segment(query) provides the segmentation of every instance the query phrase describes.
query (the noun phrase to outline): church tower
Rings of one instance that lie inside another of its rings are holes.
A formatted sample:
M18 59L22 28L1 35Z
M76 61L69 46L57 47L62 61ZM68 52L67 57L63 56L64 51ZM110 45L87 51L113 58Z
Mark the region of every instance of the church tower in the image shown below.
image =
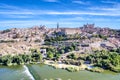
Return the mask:
M57 29L59 29L59 23L57 23Z

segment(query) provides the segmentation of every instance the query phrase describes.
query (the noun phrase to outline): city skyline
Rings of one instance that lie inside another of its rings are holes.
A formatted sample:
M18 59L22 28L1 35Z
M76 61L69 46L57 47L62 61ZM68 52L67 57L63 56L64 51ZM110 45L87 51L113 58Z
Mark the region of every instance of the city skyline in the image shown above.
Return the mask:
M107 27L115 29L120 29L119 27L120 23L120 1L118 0L79 0L23 0L1 0L0 3L0 30L1 30L9 28L15 28L13 27L20 28L31 27L37 25L45 25L50 28L55 28L57 23L57 21L60 25L60 27L80 27L84 24L88 23L92 24L93 22L96 26L103 27Z

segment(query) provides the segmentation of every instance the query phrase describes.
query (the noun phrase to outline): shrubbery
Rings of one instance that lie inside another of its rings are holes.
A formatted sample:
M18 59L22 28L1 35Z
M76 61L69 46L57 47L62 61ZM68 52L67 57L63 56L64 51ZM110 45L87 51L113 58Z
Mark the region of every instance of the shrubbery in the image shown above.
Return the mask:
M22 54L13 56L9 55L4 56L0 57L0 64L3 65L9 66L12 65L19 65L23 64L32 63L41 62L42 60L42 55L38 53L33 53L31 54Z
M73 67L69 67L65 69L70 72L75 72L79 71L79 68L75 67L77 68Z
M96 66L101 67L105 69L111 70L117 72L117 71L120 72L120 55L118 53L114 52L105 51L102 51L98 52L94 53L96 54L92 54L86 57L86 61L90 61L90 63L95 65Z

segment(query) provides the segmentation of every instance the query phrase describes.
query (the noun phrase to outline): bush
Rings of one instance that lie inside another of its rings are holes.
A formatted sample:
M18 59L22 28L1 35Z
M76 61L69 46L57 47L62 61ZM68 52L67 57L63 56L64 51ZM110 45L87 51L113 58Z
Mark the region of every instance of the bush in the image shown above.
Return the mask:
M99 67L97 67L90 69L86 68L86 70L93 72L98 72L99 73L104 72L104 69L103 69Z
M70 72L75 72L79 71L79 68L75 67L77 68L73 67L69 67L65 69Z

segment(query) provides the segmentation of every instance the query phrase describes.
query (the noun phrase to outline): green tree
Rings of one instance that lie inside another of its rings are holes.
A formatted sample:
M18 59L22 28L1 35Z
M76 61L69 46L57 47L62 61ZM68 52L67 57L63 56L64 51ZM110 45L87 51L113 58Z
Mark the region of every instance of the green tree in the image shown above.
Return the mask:
M13 56L13 60L12 63L15 63L19 65L23 63L23 60L21 56L17 55L15 56Z
M54 55L50 50L47 55L48 58L53 59Z
M71 59L77 59L77 56L73 53L67 56L67 57Z
M60 57L60 54L58 53L57 54L56 52L55 57L57 61Z
M63 55L65 53L64 49L62 49L61 52Z

